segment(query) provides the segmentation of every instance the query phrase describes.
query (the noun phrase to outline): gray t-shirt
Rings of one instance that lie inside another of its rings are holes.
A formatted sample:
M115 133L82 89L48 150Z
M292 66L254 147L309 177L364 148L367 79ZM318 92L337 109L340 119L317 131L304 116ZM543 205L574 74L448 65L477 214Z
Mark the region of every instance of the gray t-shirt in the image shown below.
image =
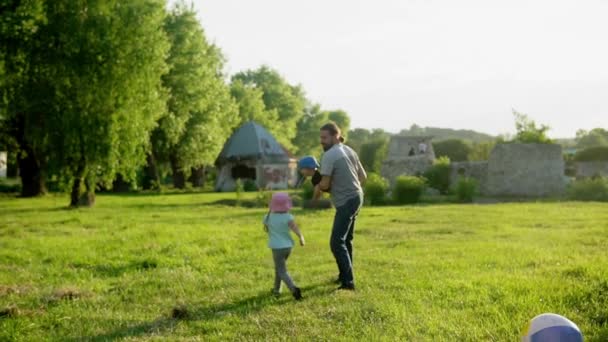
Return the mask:
M333 203L337 207L345 205L348 200L357 196L361 196L363 192L359 179L360 176L366 175L363 167L356 153L349 147L343 144L335 144L332 148L325 152L321 162L320 172L322 176L331 176L331 194Z

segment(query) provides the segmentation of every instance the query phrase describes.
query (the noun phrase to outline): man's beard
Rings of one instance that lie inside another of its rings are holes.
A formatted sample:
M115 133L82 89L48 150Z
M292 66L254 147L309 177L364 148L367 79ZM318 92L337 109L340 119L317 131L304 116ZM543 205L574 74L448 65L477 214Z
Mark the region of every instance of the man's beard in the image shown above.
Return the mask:
M329 145L322 144L323 150L326 152L333 147L333 144L329 144Z

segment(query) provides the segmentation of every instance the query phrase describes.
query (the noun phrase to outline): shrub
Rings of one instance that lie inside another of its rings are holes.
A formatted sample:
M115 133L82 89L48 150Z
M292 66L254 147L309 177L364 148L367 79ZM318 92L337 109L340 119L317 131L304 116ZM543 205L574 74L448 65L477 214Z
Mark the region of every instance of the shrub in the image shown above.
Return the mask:
M459 180L457 184L455 189L456 195L458 201L464 203L471 203L477 193L477 183L473 178L464 177Z
M574 160L579 162L600 161L608 161L608 146L599 146L597 147L593 147L587 148L576 153Z
M577 180L571 183L568 189L568 197L573 200L584 201L597 201L608 202L608 178L594 178L590 179Z
M260 208L264 208L268 207L272 197L272 192L270 191L258 190L255 200L255 206Z
M244 183L243 184L243 190L246 192L253 192L258 191L258 187L255 181L255 180L250 179L246 179Z
M468 157L472 150L471 144L464 140L458 139L448 139L433 143L433 149L436 156L441 157L446 156L452 161L467 161Z
M313 185L309 182L304 182L302 186L301 185L301 190L300 195L302 200L310 200L313 198L314 194L314 189Z
M386 179L375 173L370 173L366 182L365 187L365 199L367 203L371 205L375 205L384 204L386 201L386 194L388 190L388 183Z
M447 194L449 190L450 170L450 159L446 157L441 157L436 159L432 167L424 173L424 176L427 180L429 186L440 191L443 194Z
M239 206L240 206L242 198L242 193L244 190L243 184L241 180L242 179L237 179L236 182L235 194L236 196L236 205Z
M395 185L393 191L393 197L394 201L398 204L410 204L419 202L425 187L425 181L423 178L412 176L399 176L395 181Z
M18 180L6 179L0 179L0 193L16 193L21 192L21 184Z

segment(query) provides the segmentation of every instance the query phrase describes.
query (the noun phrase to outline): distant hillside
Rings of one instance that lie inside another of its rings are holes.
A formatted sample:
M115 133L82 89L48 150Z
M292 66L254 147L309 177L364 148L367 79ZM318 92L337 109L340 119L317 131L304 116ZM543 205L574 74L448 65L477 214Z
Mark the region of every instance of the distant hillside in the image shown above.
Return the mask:
M483 142L495 140L497 138L491 135L471 130L457 130L448 128L428 127L421 127L413 124L409 129L405 129L400 132L400 134L409 136L424 135L433 136L433 141L438 141L452 139L459 139L474 142Z

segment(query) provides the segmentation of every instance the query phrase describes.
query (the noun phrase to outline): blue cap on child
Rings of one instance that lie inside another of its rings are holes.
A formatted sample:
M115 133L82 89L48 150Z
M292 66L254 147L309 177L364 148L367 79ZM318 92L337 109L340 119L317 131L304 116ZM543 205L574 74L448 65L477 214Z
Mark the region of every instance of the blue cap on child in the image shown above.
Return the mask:
M306 169L304 168L311 169L316 169L320 167L319 163L318 162L314 156L305 156L298 161L298 169Z

